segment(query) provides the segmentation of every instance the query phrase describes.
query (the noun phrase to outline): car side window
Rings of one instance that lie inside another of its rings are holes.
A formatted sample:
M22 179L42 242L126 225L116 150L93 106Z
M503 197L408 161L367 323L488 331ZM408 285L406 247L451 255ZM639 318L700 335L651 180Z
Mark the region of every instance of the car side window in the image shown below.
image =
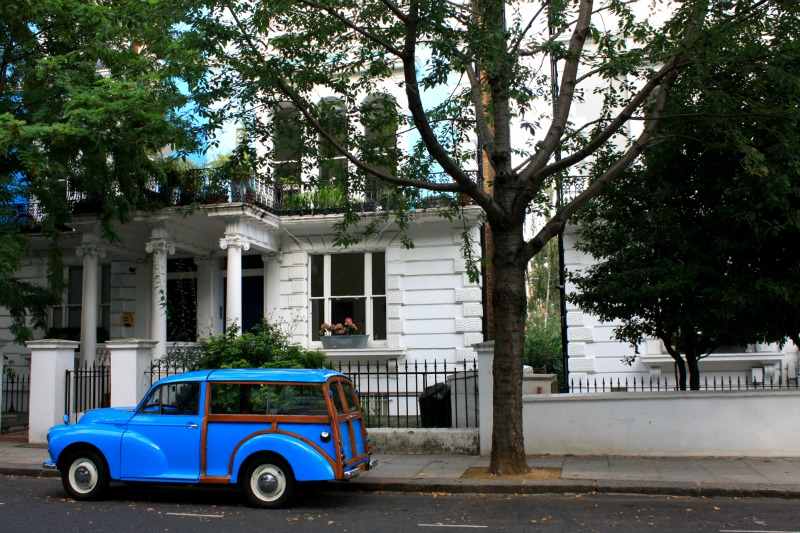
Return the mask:
M211 387L211 414L288 415L314 415L319 416L328 414L327 408L321 386L317 385L263 384L213 383Z
M145 401L141 409L142 413L150 414L173 415L197 415L199 411L200 384L197 382L178 382L165 384L152 391Z

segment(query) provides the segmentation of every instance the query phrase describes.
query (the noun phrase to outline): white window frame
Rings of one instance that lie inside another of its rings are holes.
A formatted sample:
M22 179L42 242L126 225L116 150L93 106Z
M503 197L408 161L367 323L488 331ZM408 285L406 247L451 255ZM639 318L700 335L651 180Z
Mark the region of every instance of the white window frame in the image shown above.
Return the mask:
M309 254L307 266L308 270L308 294L309 298L308 321L311 326L308 332L308 340L315 345L321 345L320 341L313 341L314 328L319 328L320 324L313 324L313 308L312 301L317 300L324 300L322 322L330 324L332 315L332 298L365 298L365 306L366 329L364 333L368 335L370 344L374 346L385 346L389 337L387 332L387 338L378 340L374 339L374 328L373 305L374 298L382 297L386 300L386 280L384 280L384 294L372 294L372 253L384 253L384 264L386 260L386 250L372 250L365 251L342 252L346 253L356 253L363 254L364 266L364 295L331 295L331 258L333 254L328 253L322 254ZM311 271L312 259L314 255L323 256L323 296L312 297L312 280ZM384 273L387 271L384 265Z
M69 327L69 309L77 309L82 315L83 300L83 266L79 264L65 265L63 269L63 279L67 280L62 290L61 299L60 303L50 307L49 318L49 325L53 328L65 328ZM108 268L109 278L112 278L111 263L100 263L98 270L99 272L99 277L96 282L98 289L98 327L104 327L107 333L111 338L111 295L112 291L111 283L109 283L108 301L103 301L102 286L102 279L104 271ZM77 269L81 271L80 304L69 304L69 277L70 269ZM61 315L61 321L57 325L55 322L55 315L56 309L60 309ZM104 308L108 308L108 324L103 323L103 312Z

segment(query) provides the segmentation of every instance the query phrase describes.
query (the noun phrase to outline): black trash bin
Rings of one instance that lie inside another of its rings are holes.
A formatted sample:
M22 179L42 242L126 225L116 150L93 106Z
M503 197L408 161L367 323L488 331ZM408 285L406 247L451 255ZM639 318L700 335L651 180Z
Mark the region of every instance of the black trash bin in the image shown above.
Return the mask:
M451 411L451 403L450 399L451 395L450 387L445 383L437 383L437 384L427 387L419 397L419 401L422 427L429 428L441 427L442 428L448 428L452 426Z

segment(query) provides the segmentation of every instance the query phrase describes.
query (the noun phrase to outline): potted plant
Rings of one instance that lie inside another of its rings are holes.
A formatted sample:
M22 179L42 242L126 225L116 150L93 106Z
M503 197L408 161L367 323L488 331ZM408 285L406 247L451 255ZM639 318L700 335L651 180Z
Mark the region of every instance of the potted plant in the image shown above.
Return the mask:
M350 317L346 317L343 323L329 324L324 322L320 327L321 341L325 349L352 349L367 348L368 335L359 333L359 328Z

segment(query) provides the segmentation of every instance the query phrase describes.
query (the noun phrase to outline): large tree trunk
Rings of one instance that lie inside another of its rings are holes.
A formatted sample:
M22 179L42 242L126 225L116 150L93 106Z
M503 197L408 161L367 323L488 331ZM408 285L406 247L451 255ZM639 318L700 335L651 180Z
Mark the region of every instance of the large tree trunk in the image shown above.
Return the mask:
M491 455L490 472L497 475L520 474L528 471L524 448L522 412L522 362L526 313L526 291L524 274L523 245L522 224L504 228L492 227L494 242L494 282L493 301L495 325L495 351L493 369L494 378L492 451Z
M676 378L677 378L678 390L685 391L687 387L687 377L686 366L683 360L680 355L676 358L674 358L677 375Z
M700 390L700 382L699 359L696 353L687 353L686 356L689 375L689 389L695 391Z

